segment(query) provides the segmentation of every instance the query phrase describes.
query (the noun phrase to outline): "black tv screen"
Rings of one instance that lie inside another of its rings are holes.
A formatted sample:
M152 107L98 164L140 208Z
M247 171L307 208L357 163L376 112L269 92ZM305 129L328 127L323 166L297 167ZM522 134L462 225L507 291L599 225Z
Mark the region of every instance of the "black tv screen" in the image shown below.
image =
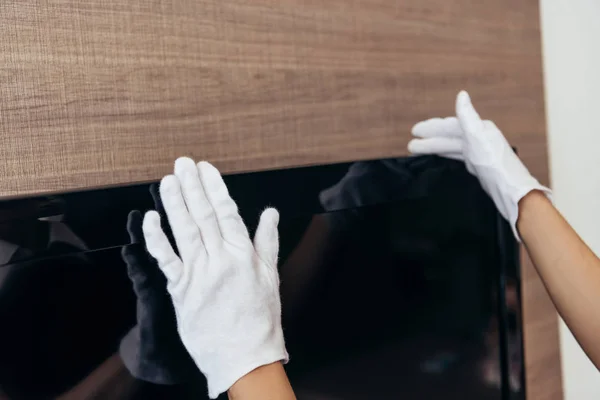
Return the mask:
M285 367L299 399L524 399L518 249L509 229L475 179L458 162L431 157L410 157L231 175L224 178L252 235L259 213L268 205L280 209L280 274L284 332L291 362ZM151 193L156 185L130 186L0 202L0 399L207 399L205 382L200 372L189 368L190 360L171 345L175 324L168 317L154 339L158 344L152 361L165 370L143 380L131 373L126 359L136 358L140 345L140 301L123 255L127 251L145 256L144 243L130 239L125 226L129 212L155 208ZM169 301L165 288L159 285L164 303ZM177 378L161 379L162 372Z

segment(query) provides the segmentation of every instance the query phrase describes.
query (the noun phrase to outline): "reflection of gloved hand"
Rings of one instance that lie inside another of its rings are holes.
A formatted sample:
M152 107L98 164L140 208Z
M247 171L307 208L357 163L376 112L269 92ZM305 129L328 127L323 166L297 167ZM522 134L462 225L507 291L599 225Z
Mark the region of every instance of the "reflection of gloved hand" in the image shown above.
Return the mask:
M175 314L171 300L166 290L166 279L150 255L146 253L143 245L142 218L140 211L134 210L128 216L127 227L132 245L123 248L122 257L127 264L128 274L132 282L137 298L137 314L138 324L122 339L119 351L124 364L133 376L139 379L157 384L178 384L190 379L198 370L183 345L177 331Z
M277 224L279 216L275 209L267 209L262 213L253 243L219 172L208 162L200 162L197 166L190 158L179 158L175 164L175 175L165 176L160 185L161 196L180 256L175 253L161 227L159 214L153 211L146 213L143 226L148 250L157 260L168 281L168 288L176 310L178 329L184 344L207 379L210 397L214 398L231 387L240 378L260 366L288 359L281 324L281 309L277 268L278 246Z
M516 224L518 217L518 203L525 195L534 190L540 190L548 195L552 194L549 189L541 185L528 171L516 155L500 131L492 121L482 121L472 105L468 94L463 91L457 96L456 109L457 117L451 117L443 119L436 118L421 122L413 127L413 134L416 138L409 143L409 151L415 154L435 154L445 157L464 161L469 172L478 178L483 188L493 200L499 211L509 222L517 239L519 239Z

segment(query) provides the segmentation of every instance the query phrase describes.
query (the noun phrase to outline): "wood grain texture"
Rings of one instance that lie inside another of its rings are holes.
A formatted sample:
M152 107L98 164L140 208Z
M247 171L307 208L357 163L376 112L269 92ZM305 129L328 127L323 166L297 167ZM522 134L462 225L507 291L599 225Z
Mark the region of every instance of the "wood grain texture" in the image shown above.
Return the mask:
M497 122L535 175L546 183L547 171L538 0L428 0L418 1L364 0L38 0L3 0L0 7L0 198L155 180L172 170L172 161L181 154L213 161L224 173L404 155L411 125L423 118L453 114L454 97L459 89L469 89L481 114ZM525 302L528 393L531 400L562 398L556 314L530 264L525 264Z
M559 333L557 312L547 293L545 288L530 259L523 248L522 266L523 300L525 347L527 399L563 399L562 382L562 374L560 360Z

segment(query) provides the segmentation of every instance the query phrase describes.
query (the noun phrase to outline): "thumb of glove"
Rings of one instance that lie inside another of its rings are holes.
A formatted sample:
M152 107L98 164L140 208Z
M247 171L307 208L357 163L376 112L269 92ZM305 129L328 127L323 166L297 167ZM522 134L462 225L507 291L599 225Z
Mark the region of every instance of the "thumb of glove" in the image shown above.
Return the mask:
M279 219L279 214L277 210L273 208L267 208L261 215L254 239L254 244L255 250L260 258L271 267L275 269L277 268L277 264L279 245L278 225Z

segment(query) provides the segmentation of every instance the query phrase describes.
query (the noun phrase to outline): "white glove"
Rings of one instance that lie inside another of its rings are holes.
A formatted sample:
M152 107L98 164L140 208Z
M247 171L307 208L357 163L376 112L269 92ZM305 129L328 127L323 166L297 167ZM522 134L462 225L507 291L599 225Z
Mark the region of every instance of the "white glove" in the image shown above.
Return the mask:
M482 121L473 106L467 92L463 91L458 94L456 105L456 117L449 117L444 119L436 118L420 122L414 126L412 132L415 137L408 145L409 151L414 154L436 154L443 157L464 161L469 172L477 177L486 193L491 197L502 216L509 221L516 238L521 241L516 226L519 214L518 203L525 195L534 190L540 190L550 197L551 191L542 185L530 174L494 123L490 121Z
M222 178L217 169L207 162L194 163L190 158L179 158L175 163L175 175L164 176L160 186L160 193L179 253L178 257L161 228L159 213L150 210L145 216L143 230L149 253L156 259L167 280L167 288L173 300L179 333L183 343L197 365L207 378L209 395L212 399L226 391L239 379L258 367L278 361L288 362L281 324L281 308L277 267L278 247L278 212L270 207L262 213L253 243Z

